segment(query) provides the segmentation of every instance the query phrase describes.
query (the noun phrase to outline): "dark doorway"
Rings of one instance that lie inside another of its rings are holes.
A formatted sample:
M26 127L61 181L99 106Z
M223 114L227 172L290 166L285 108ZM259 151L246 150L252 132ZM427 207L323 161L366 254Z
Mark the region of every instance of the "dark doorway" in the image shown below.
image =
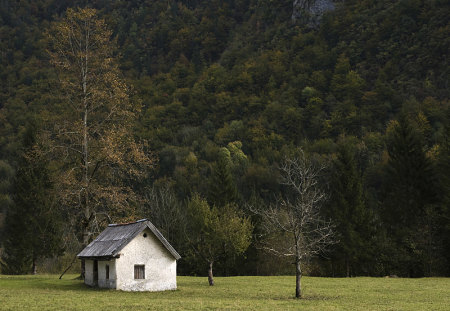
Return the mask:
M94 260L93 272L93 276L94 286L97 286L98 284L98 261L96 260Z

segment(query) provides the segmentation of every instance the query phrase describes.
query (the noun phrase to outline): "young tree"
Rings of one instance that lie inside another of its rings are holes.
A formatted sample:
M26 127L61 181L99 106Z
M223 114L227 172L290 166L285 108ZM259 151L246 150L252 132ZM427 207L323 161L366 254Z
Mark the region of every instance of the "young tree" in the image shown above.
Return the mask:
M136 142L132 134L132 126L140 107L129 100L129 89L121 78L115 54L116 47L111 32L107 27L104 20L98 17L95 9L68 9L64 18L53 23L49 34L50 44L49 53L59 75L59 89L61 96L60 104L53 113L61 117L51 121L54 126L48 137L53 148L60 186L59 192L62 205L68 207L73 224L79 227L75 229L81 236L81 247L86 246L98 229L99 215L104 219L132 217L133 207L139 197L133 189L133 183L145 176L154 163L151 153L146 152L145 145Z
M287 186L287 192L279 198L278 202L266 208L250 208L263 218L262 227L266 237L262 242L264 249L278 256L294 258L296 270L296 288L295 295L297 299L302 297L301 285L302 265L306 260L325 251L330 245L336 243L333 224L322 217L322 204L326 197L324 191L320 189L319 184L320 173L324 170L324 166L318 164L308 157L300 150L300 157L286 158L280 167L281 175L281 184Z
M62 250L61 230L62 226L59 210L55 209L53 198L53 185L49 177L49 171L46 165L46 160L38 150L36 146L36 130L33 125L28 125L23 138L23 149L16 175L13 181L12 192L13 203L7 214L5 233L6 238L4 243L5 251L3 255L3 273L14 274L23 274L31 271L35 275L37 270L36 265L37 260L59 254Z
M253 227L249 219L240 216L235 206L228 204L222 207L209 206L206 200L195 194L188 204L188 212L189 226L187 232L188 241L196 255L208 264L208 279L210 287L214 285L213 272L213 263L224 257L225 253L243 254L250 244Z

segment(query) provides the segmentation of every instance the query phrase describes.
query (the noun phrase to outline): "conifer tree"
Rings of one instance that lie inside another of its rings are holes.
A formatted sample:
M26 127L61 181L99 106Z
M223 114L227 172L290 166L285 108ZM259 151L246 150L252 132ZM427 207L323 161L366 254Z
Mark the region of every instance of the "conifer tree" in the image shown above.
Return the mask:
M3 239L4 220L4 216L7 210L11 203L10 192L11 183L14 175L14 170L10 164L6 161L0 160L0 247L1 247Z
M441 216L440 219L440 235L442 238L442 253L444 261L443 267L447 267L443 271L447 276L450 275L450 109L448 109L446 113L446 123L445 130L441 144L438 162L440 187L439 189L442 194L440 205L441 206L440 211Z
M435 202L436 179L430 159L426 156L424 143L419 131L414 128L406 116L402 115L388 133L388 146L389 160L387 166L386 194L383 208L384 212L384 220L387 225L387 230L393 246L389 255L390 259L396 262L394 269L399 273L410 276L422 276L424 272L423 254L424 248L420 241L423 237L423 220L426 215L426 208Z
M61 221L58 210L53 209L51 192L52 186L45 160L36 149L36 130L34 125L28 125L23 138L23 148L16 175L13 181L12 192L13 203L7 214L4 245L5 251L2 258L2 272L9 274L23 274L29 272L36 273L36 266L37 260L59 254L61 250Z
M346 277L351 276L351 273L355 273L354 269L358 261L364 253L364 248L367 242L364 237L368 230L369 216L364 204L363 198L362 181L357 167L353 148L346 141L342 141L338 146L337 158L334 161L332 174L330 208L329 213L333 218L337 225L336 231L338 232L340 242L337 246L337 251L333 253L335 258L343 259L345 263Z
M229 203L236 202L238 196L236 187L231 173L230 166L231 159L229 150L225 148L221 148L219 155L219 157L214 170L210 186L210 199L213 204L218 207L224 206Z
M388 133L388 146L389 160L387 170L390 183L388 193L389 199L392 204L392 208L389 212L396 220L399 224L412 225L415 220L420 216L423 211L426 204L430 202L433 196L433 186L435 183L431 162L427 157L424 148L423 140L419 131L413 128L410 122L405 116L401 116L397 123L395 124L391 133Z

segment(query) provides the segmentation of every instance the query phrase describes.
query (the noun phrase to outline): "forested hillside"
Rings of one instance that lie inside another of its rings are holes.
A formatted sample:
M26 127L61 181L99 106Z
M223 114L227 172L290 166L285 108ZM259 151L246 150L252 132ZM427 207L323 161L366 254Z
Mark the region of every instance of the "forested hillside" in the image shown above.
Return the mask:
M217 262L217 274L267 274L293 272L290 262L274 265L278 260L259 249L257 240L260 219L249 211L249 206L273 204L284 190L280 182L279 167L283 160L302 149L327 167L320 179L327 196L322 214L335 223L339 241L329 252L309 264L309 274L332 276L371 275L376 276L394 274L413 277L450 274L450 86L450 4L444 0L334 0L334 9L325 13L316 25L304 21L309 17L293 19L294 0L192 0L66 1L46 0L4 1L0 6L0 215L16 215L18 192L14 175L22 168L28 123L34 124L37 132L50 130L50 125L66 109L55 83L61 78L52 61L49 34L52 24L64 17L68 8L83 7L95 8L111 32L110 41L119 48L113 54L122 78L130 87L130 104L138 108L132 122L134 140L146 142L146 150L154 161L146 169L144 178L132 181L130 187L142 194L142 201L136 200L132 212L120 210L99 221L100 230L106 223L148 217L164 234L183 257L178 270L185 274L205 273L204 264L186 243L184 228L188 228L185 211L192 197L205 199L211 207L235 206L238 213L250 217L255 228L251 245L245 253L225 256ZM52 206L54 221L62 222L73 216L65 207ZM65 231L65 251L75 253L80 245L69 241L74 237ZM64 166L52 160L47 173L51 175ZM0 241L7 241L12 231L3 231ZM54 248L51 255L62 253Z

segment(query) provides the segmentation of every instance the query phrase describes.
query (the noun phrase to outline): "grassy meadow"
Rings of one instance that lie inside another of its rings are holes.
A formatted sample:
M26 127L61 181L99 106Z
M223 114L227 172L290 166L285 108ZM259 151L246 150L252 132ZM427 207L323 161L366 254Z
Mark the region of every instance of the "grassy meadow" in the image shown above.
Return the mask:
M450 310L450 278L403 279L399 278L321 278L303 277L304 299L299 300L293 299L295 282L294 277L290 276L262 277L217 277L215 287L209 287L206 278L194 277L178 277L178 290L174 291L153 293L147 292L141 293L87 288L75 275L67 275L61 280L55 275L21 276L10 276L0 275L0 310L155 310L322 310Z

